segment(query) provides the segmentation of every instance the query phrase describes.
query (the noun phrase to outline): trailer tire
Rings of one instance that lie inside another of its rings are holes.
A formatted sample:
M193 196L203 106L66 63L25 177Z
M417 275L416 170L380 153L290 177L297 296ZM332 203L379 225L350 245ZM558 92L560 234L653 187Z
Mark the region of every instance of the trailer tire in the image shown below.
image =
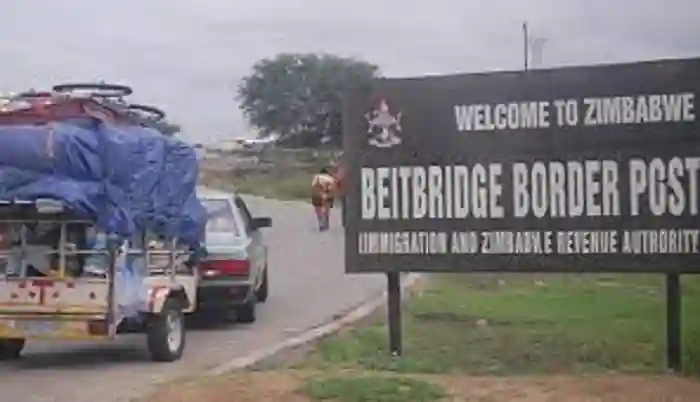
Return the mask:
M13 360L19 358L24 347L26 342L25 338L17 338L15 339L4 339L0 340L0 360Z
M166 362L171 362L180 359L184 351L186 340L185 320L180 301L176 297L171 297L166 300L160 313L149 315L146 330L147 343L149 352L153 361Z

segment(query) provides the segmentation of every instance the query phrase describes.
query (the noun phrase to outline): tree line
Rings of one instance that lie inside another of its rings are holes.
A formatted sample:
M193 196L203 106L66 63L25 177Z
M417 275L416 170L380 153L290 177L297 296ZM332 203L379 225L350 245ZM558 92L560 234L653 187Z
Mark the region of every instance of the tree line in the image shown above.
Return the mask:
M361 60L325 54L282 53L272 58L266 58L255 63L250 74L242 79L237 89L236 97L244 116L259 132L261 138L278 136L280 145L293 148L299 147L314 148L325 146L337 147L341 145L341 126L342 100L345 93L351 90L371 91L375 78L381 76L378 66Z

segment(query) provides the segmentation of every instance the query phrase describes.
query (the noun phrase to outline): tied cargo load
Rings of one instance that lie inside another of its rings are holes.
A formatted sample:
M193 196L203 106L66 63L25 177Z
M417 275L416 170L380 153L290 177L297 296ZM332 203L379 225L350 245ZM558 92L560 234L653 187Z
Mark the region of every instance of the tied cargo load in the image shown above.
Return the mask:
M122 98L131 93L130 88L118 85L100 84L68 84L55 86L52 91L42 92L32 91L0 99L0 200L32 200L50 198L62 202L79 218L94 221L103 231L127 237L144 230L169 238L175 238L196 248L202 239L207 215L195 195L198 167L195 150L183 142L170 137L172 130L168 131L163 112L154 107L128 104Z

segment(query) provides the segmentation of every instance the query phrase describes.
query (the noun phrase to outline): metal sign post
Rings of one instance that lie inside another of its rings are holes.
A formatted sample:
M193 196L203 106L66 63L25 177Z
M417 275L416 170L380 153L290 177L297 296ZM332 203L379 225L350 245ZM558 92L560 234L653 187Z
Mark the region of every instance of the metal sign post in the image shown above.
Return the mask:
M675 373L680 373L682 369L682 350L681 327L682 300L681 292L680 275L677 273L670 273L666 275L666 357L667 369Z
M403 336L401 302L402 304L401 287L401 277L399 272L387 272L387 308L389 331L389 343L391 355L396 357L401 356L403 351Z

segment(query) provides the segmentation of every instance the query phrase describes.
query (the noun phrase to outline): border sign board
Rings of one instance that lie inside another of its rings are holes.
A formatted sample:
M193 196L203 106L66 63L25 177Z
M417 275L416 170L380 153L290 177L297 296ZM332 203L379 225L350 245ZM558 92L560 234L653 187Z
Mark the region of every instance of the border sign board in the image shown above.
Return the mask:
M361 273L402 271L449 272L633 272L700 273L700 104L700 58L559 69L378 80L375 93L349 95L344 116L344 140L347 171L346 273Z

